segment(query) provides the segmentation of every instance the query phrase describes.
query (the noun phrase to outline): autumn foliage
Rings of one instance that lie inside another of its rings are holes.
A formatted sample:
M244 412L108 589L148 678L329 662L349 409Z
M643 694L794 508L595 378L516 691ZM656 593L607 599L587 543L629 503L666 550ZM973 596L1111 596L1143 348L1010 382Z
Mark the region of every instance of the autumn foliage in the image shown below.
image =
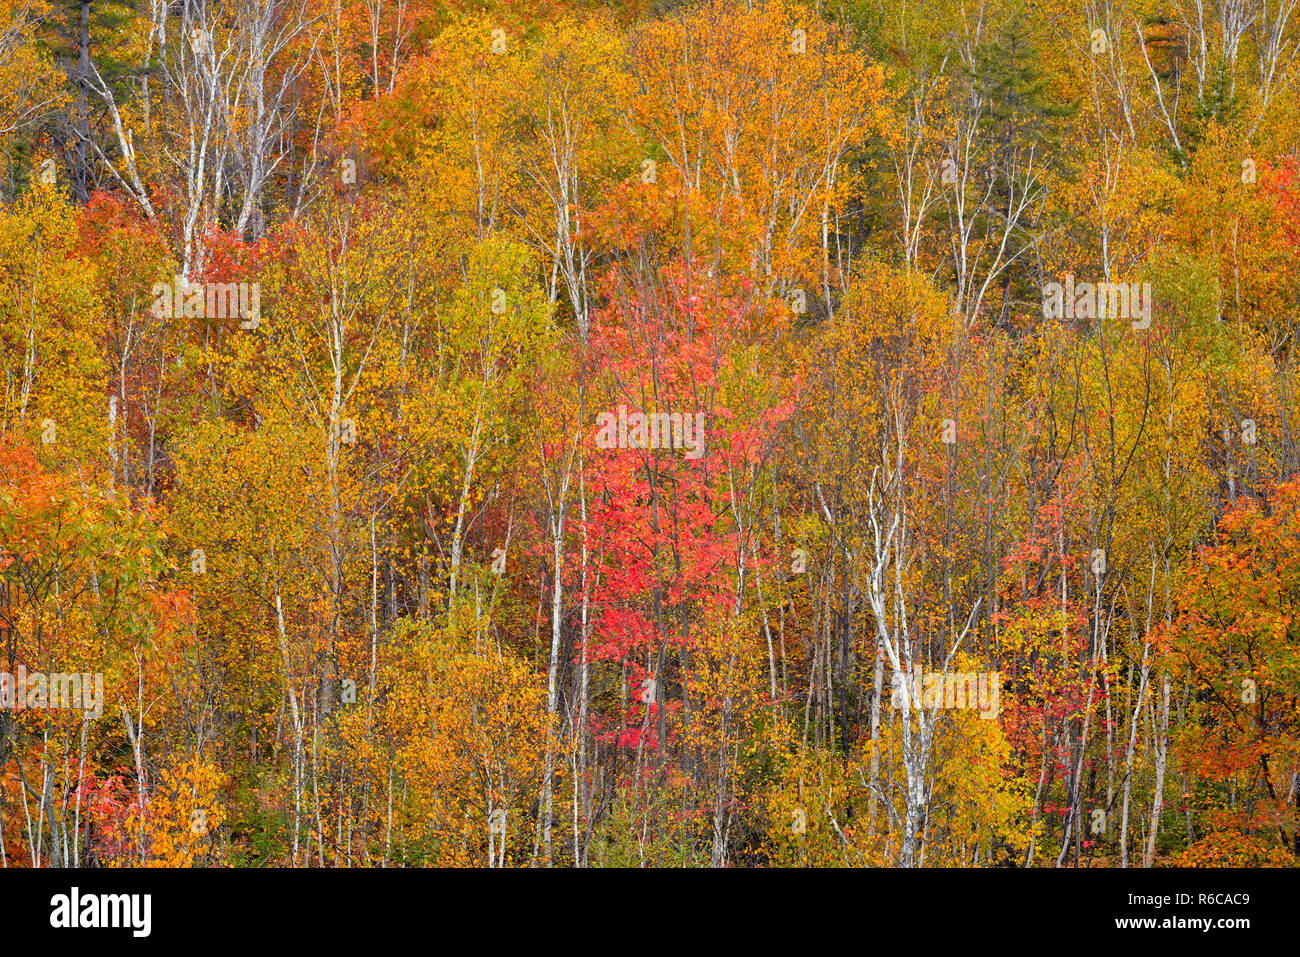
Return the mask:
M1150 36L1153 12L994 0L972 21L953 4L755 2L476 4L230 0L104 10L0 1L0 867L287 866L1294 866L1300 851L1300 411L1296 395L1300 167L1292 147L1300 99L1293 51L1300 24L1285 5L1233 40L1204 18L1163 16L1168 42ZM1044 289L1067 278L1134 311L1045 314Z

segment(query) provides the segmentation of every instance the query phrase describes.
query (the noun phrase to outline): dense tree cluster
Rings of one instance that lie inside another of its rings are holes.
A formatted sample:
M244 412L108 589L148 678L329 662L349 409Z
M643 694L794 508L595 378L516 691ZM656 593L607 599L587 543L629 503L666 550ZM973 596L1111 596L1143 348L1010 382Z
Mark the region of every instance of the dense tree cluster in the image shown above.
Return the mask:
M0 0L0 866L1043 866L1292 865L1300 851L1300 462L1294 257L1300 247L1300 17L1295 0L1031 0L462 4L412 0Z

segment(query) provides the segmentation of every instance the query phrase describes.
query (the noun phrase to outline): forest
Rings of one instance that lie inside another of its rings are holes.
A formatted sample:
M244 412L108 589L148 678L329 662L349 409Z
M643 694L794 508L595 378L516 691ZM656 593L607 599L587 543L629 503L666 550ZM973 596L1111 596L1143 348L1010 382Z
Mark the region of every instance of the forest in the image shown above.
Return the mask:
M0 868L276 867L1043 868L1294 867L1300 860L1300 301L1299 0L531 0L0 0Z

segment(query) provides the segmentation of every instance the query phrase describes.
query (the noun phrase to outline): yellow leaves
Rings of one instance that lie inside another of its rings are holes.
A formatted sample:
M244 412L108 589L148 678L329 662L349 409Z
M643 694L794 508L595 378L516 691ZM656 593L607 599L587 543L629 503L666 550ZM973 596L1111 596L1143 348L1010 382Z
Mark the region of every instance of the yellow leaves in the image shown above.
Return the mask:
M812 349L805 360L809 382L806 398L808 414L828 426L818 431L825 441L818 453L858 481L869 481L871 475L855 468L865 449L875 447L887 404L899 393L923 392L922 384L937 382L953 334L945 298L921 274L866 262L825 332L812 343ZM933 434L937 439L943 418L956 419L958 429L970 427L968 419L957 410L937 406L928 410ZM923 448L934 440L918 437L917 444ZM930 397L939 398L931 388Z
M124 830L132 850L139 854L139 858L112 862L120 865L156 867L189 867L217 863L209 858L212 848L218 846L212 839L227 817L219 793L227 778L215 765L193 757L177 766L164 769L150 790L142 810L136 807L126 816Z
M53 187L39 187L24 194L13 207L0 212L0 374L9 385L0 395L0 431L29 431L44 460L97 463L97 451L106 447L108 430L105 403L105 371L99 349L99 321L103 305L95 294L96 272L93 264L77 256L77 228L74 210Z
M35 124L67 102L68 96L61 83L57 68L47 51L38 46L38 26L49 13L49 3L20 0L0 0L0 139L6 139L15 132Z
M688 188L717 206L714 215L700 218L701 228L723 216L742 225L713 237L727 253L727 268L774 275L784 282L815 278L817 237L829 209L838 209L852 181L848 165L838 162L846 150L862 143L876 131L884 95L883 72L839 40L815 13L805 8L774 2L750 11L728 0L715 0L685 15L652 22L633 35L629 72L623 76L617 92L631 119L667 157ZM803 34L800 53L791 47L796 29Z
M247 183L257 97L231 102L189 200L182 196L184 126L174 93L196 79L183 71L120 106L164 215L156 227L96 198L83 213L61 199L69 184L28 183L0 218L0 428L36 447L5 475L0 493L6 614L23 655L85 657L144 726L145 805L132 820L133 861L200 864L223 820L216 767L248 752L274 859L290 859L288 809L318 861L480 864L491 845L513 864L530 860L544 804L612 862L738 861L855 865L896 861L910 785L925 780L926 863L958 866L1022 852L1038 758L1086 745L1088 767L1116 771L1115 728L1145 727L1133 782L1145 790L1152 735L1127 690L1147 642L1140 628L1189 577L1181 560L1221 505L1217 482L1260 485L1288 468L1284 338L1293 298L1263 154L1256 184L1240 181L1241 129L1205 129L1184 170L1146 130L1101 129L1105 105L1070 123L1045 120L1097 66L1051 61L1042 102L1016 24L995 23L939 68L957 14L928 0L855 37L815 6L712 0L663 8L626 29L601 16L535 26L486 14L441 26L444 10L345 3L288 42L289 61L315 43L276 148L243 238L198 243L200 270L265 286L263 323L149 323L145 290L178 271L174 215L229 228ZM723 467L698 497L679 471L597 488L585 454L600 396L641 389L647 409L710 408ZM873 698L877 629L898 629L933 664L970 616L981 659L952 667L1011 669L1001 723L964 710L939 712L933 741L905 756L925 724ZM1153 281L1166 304L1149 333L1037 321L1038 283L1085 270ZM1203 622L1206 633L1283 642L1293 626L1273 585L1236 589L1231 622ZM666 529L686 494L691 531L651 545L644 578L602 538L645 504ZM23 82L24 111L48 68L21 22L16 55L0 58L0 136ZM613 362L586 347L621 321L647 346L646 362ZM73 719L29 714L16 727L59 732L50 753L75 754ZM162 574L155 514L131 496L148 488L163 504L171 569ZM118 723L90 740L97 771L123 751ZM1244 554L1216 562L1207 595L1254 566ZM199 726L208 758L175 764ZM660 587L697 550L689 586ZM891 91L867 48L900 64ZM224 22L205 41L222 47L243 29ZM1228 846L1198 848L1190 859L1243 856ZM1252 670L1264 698L1279 661ZM636 657L609 660L622 638L635 639ZM712 548L708 537L734 527L738 543ZM1278 128L1260 131L1275 156L1285 143ZM872 575L901 592L883 605ZM25 14L0 0L0 26ZM1220 323L1225 303L1252 323ZM1034 707L1084 687L1054 711ZM1080 791L1057 775L1044 792ZM654 710L654 735L631 728ZM586 853L557 843L556 862ZM1087 565L1104 548L1109 572Z
M425 129L419 149L393 150L399 180L420 182L418 199L462 251L492 231L510 230L555 257L557 227L563 243L583 236L582 218L617 181L633 175L646 157L664 157L691 198L699 194L702 249L710 247L709 236L723 244L727 268L790 281L808 281L829 267L815 253L828 216L846 203L855 182L853 167L842 158L879 131L888 118L883 71L856 52L811 9L774 3L753 11L731 2L714 2L689 15L646 23L633 36L629 51L602 18L563 21L494 54L487 40L494 25L484 20L461 20L439 35L427 64L425 103L413 106L404 99L391 106L396 113L410 107ZM790 40L797 29L806 39L796 54ZM632 140L642 135L646 141L639 151ZM399 124L398 137L415 135Z
M1209 834L1188 847L1170 863L1176 867L1294 867L1295 861L1292 853L1274 842L1271 835L1241 833L1235 830L1223 830Z
M376 716L380 738L393 742L394 752L372 755L378 780L396 773L408 798L402 814L425 835L435 864L483 866L488 842L490 810L504 809L507 845L521 852L532 836L523 822L526 802L535 799L548 735L545 680L514 655L486 649L472 650L459 640L428 625L409 623L401 628L390 656L382 663L379 680L386 690L384 706ZM557 767L567 761L564 740L552 733Z
M777 778L763 781L761 791L753 796L762 810L771 865L811 867L886 866L885 845L891 830L886 803L872 801L869 785L872 775L869 755L855 750L846 762L838 752L789 740L798 733L794 727L773 728L773 745L787 752L778 756Z

